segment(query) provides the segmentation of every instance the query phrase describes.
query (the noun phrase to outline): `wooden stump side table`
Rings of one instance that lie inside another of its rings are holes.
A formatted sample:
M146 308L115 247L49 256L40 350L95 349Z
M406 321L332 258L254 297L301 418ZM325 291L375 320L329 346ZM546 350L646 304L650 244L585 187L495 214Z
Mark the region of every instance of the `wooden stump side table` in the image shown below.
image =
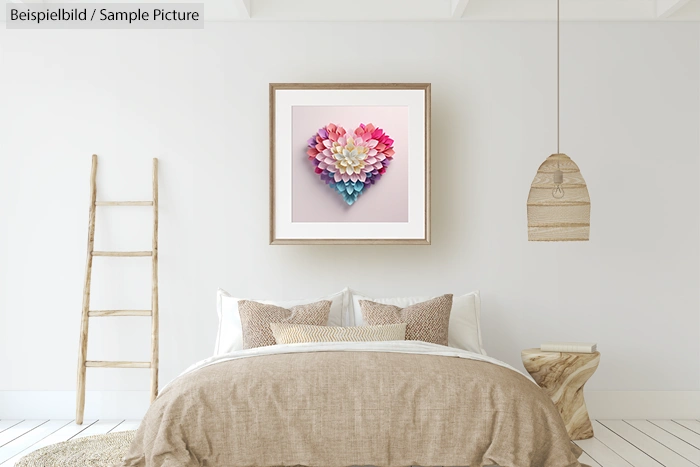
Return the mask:
M592 438L594 434L585 403L583 392L584 385L597 369L600 359L600 353L581 353L545 352L538 349L528 349L521 352L522 360L526 369L536 382L550 397L559 411L564 421L568 434L572 440L578 440Z

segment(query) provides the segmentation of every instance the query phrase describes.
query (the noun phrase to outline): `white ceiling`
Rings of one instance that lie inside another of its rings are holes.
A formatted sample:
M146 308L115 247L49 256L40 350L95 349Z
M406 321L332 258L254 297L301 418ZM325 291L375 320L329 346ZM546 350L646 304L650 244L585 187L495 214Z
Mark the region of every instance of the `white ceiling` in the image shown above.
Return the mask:
M552 20L556 18L556 0L205 0L205 17L210 20L246 20L321 21L500 21L533 21ZM561 16L563 21L696 21L700 20L700 0L561 0Z
M554 20L556 16L556 0L201 0L205 5L205 19L211 21L518 21L533 21ZM700 0L561 0L561 21L700 21ZM5 0L10 1L32 3L65 3L67 0ZM127 3L122 0L71 0L84 3ZM147 0L156 3L167 3L179 0ZM191 2L198 0L180 0Z

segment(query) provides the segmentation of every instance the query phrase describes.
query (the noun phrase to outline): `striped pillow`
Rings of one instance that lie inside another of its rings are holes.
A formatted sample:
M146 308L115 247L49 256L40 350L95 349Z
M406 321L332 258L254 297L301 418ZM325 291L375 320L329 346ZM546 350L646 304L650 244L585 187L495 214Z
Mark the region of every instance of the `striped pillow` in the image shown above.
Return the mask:
M383 304L366 300L360 300L363 318L368 325L382 325L398 323L407 323L405 340L416 340L448 346L448 331L452 302L452 293L441 296L403 308L392 305Z
M406 323L374 326L342 327L338 326L325 326L303 325L284 323L271 323L270 326L277 344L305 343L320 342L357 342L382 341L405 340L406 328Z

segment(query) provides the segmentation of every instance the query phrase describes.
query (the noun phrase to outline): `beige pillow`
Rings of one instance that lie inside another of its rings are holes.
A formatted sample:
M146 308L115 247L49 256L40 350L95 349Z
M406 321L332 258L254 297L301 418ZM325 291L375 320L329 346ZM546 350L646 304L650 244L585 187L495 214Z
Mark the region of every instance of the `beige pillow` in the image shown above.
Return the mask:
M274 345L275 340L269 323L284 323L314 325L322 326L327 324L332 302L327 300L306 304L294 306L289 309L248 300L239 300L238 306L242 327L243 349Z
M439 297L412 305L405 308L360 299L360 304L364 321L370 325L380 325L402 323L407 323L405 340L416 340L448 346L448 334L449 320L452 304L452 294L447 294Z
M337 326L323 326L303 325L284 323L271 323L270 326L277 344L305 343L318 342L360 342L405 340L406 330L406 323L372 326L343 327Z

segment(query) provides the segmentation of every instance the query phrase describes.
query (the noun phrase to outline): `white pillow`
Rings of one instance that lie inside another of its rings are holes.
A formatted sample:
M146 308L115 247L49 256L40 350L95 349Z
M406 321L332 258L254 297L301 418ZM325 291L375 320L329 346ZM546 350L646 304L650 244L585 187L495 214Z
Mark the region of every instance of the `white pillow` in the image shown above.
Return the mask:
M480 300L479 291L475 291L461 296L454 296L450 315L448 335L448 346L487 355L483 347L480 326ZM352 309L350 315L355 321L344 325L365 326L359 300L368 300L383 304L388 304L403 308L411 305L429 300L436 297L409 297L375 298L364 296L352 291Z
M243 349L242 327L238 307L238 301L247 299L234 297L222 289L217 290L217 311L219 319L219 323L214 354L216 356ZM328 326L341 326L344 314L349 304L349 290L347 288L337 293L323 297L285 301L269 300L252 300L265 304L273 305L285 308L328 300L332 301L328 322Z

